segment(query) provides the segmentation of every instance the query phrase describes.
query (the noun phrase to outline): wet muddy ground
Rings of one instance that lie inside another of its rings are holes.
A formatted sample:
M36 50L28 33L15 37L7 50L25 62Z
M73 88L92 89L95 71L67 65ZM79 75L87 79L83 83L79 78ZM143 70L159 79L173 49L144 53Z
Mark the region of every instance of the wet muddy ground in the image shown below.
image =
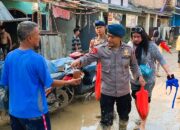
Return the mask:
M101 120L97 117L100 115L99 102L94 99L94 97L90 97L92 98L86 101L82 100L85 98L79 98L62 110L60 110L52 114L51 113L51 118L52 130L100 130L99 124L99 120ZM166 95L165 84L166 79L166 75L161 68L160 73L161 77L157 78L157 81L154 89L153 94L151 105L151 107L148 120L147 121L147 129L145 130L180 130L180 99L176 101L174 110L173 108L172 110L171 105L174 94L174 90L171 95ZM174 52L172 55L164 53L164 55L166 58L170 67L170 70L174 73L176 77L180 80L180 68L176 62L177 58L177 53ZM130 118L128 126L128 130L132 130L135 126L135 122L138 117L134 104L133 100L132 102L132 110L130 114ZM117 115L114 121L114 125L112 126L112 130L118 130L118 117ZM10 130L9 124L5 124L0 126L0 130Z

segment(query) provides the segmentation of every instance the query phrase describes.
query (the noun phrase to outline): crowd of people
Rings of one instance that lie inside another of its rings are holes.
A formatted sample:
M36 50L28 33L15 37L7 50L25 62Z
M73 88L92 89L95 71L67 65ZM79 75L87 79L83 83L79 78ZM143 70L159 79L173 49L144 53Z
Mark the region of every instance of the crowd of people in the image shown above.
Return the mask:
M131 41L127 44L122 41L126 33L126 30L124 26L120 24L113 24L106 26L105 22L99 20L94 23L96 35L89 43L89 53L88 53L71 63L71 67L74 68L85 66L95 61L102 63L101 96L100 100L101 118L100 123L102 127L102 130L110 130L113 124L114 106L116 104L118 116L119 116L119 130L126 130L128 125L129 115L131 111L131 107L132 96L136 101L136 94L142 85L148 92L149 109L150 107L151 99L156 77L156 66L157 62L162 66L167 76L171 76L171 72L156 43L157 32L151 40L149 38L143 27L137 26L131 29ZM51 127L46 98L45 93L45 88L58 86L60 87L66 85L76 85L80 83L80 79L73 79L68 81L60 80L53 80L50 75L46 64L44 58L33 50L33 48L39 46L39 41L40 37L37 23L25 21L18 24L17 31L17 35L20 41L20 46L16 49L7 54L7 53L12 47L12 42L10 37L3 27L0 27L1 38L0 36L1 47L3 51L3 55L7 55L5 61L3 70L1 83L5 86L8 86L9 92L9 112L12 130L51 130ZM81 28L77 27L73 30L74 34L72 41L72 52L82 52L81 42L79 36ZM144 75L141 71L141 65L145 65L153 72L149 75ZM180 65L180 36L178 37L176 49L179 51L178 62ZM145 130L146 120L140 120L139 130Z
M122 39L126 32L124 27L120 24L107 25L107 35L105 34L106 24L102 21L95 21L95 30L97 37L93 38L90 42L89 49L89 53L83 57L77 60L72 63L72 67L80 67L85 66L95 61L102 63L102 86L100 103L101 115L101 120L102 130L110 130L113 123L114 104L116 103L117 108L117 112L119 116L119 130L126 130L129 118L129 114L131 110L131 96L132 96L136 101L136 94L143 85L148 92L148 96L149 108L150 110L150 105L152 93L154 86L155 86L156 76L159 77L159 69L161 65L165 72L167 76L172 75L166 62L162 55L162 49L160 45L161 39L160 35L158 30L154 30L151 40L142 26L137 26L131 29L131 41L127 44L123 43ZM149 67L153 72L149 75L143 75L140 70L141 70L141 65L145 65ZM145 130L146 120L139 120L138 126L136 128L141 130ZM178 50L178 62L179 64L180 48L180 38L176 43L176 50ZM131 76L129 73L129 67L132 72ZM131 87L131 95L129 90L127 88ZM97 51L93 51L94 47ZM128 82L130 82L130 86L129 87ZM102 35L99 34L103 31Z

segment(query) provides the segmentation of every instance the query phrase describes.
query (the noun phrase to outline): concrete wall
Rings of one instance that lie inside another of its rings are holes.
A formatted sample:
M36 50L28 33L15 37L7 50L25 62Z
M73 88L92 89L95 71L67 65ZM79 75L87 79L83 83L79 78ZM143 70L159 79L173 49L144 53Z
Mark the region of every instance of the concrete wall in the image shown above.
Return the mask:
M110 0L110 1L111 4L116 5L121 5L121 0ZM128 0L123 0L123 6L126 7L128 6ZM108 3L109 1L109 0L102 0L102 2Z
M128 7L128 0L124 0L124 4L123 2L124 6L123 4L124 7Z
M132 2L133 3L137 6L144 6L150 8L161 8L163 5L164 0L131 0Z

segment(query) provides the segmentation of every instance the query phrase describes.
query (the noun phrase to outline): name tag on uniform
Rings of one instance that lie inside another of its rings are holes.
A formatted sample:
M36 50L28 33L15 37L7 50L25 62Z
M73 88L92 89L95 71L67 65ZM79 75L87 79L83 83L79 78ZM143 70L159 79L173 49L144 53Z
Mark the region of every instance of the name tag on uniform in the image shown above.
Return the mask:
M126 48L123 52L123 58L129 58L130 56L129 50L127 49Z

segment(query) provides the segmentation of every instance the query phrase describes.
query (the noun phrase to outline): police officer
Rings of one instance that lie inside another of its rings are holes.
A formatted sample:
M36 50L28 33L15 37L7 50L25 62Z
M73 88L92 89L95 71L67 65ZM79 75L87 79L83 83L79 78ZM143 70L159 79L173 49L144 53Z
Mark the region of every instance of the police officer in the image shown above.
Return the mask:
M102 44L103 43L107 42L106 27L106 25L104 21L96 20L94 26L95 24L95 31L97 36L95 37L90 41L89 50L90 51L95 47Z
M100 46L96 47L89 53L73 62L71 66L75 68L75 67L79 67L87 65L94 61L100 60L102 64L102 86L100 103L101 111L101 125L103 130L110 130L113 123L113 115L114 105L116 101L118 116L119 114L119 130L126 130L129 118L129 114L131 110L131 99L129 86L130 76L129 69L130 67L134 78L139 80L139 81L141 85L145 85L145 82L138 68L138 67L134 52L131 48L124 43L122 42L122 38L125 34L125 30L123 26L120 24L113 24L108 26L108 41L104 44Z

